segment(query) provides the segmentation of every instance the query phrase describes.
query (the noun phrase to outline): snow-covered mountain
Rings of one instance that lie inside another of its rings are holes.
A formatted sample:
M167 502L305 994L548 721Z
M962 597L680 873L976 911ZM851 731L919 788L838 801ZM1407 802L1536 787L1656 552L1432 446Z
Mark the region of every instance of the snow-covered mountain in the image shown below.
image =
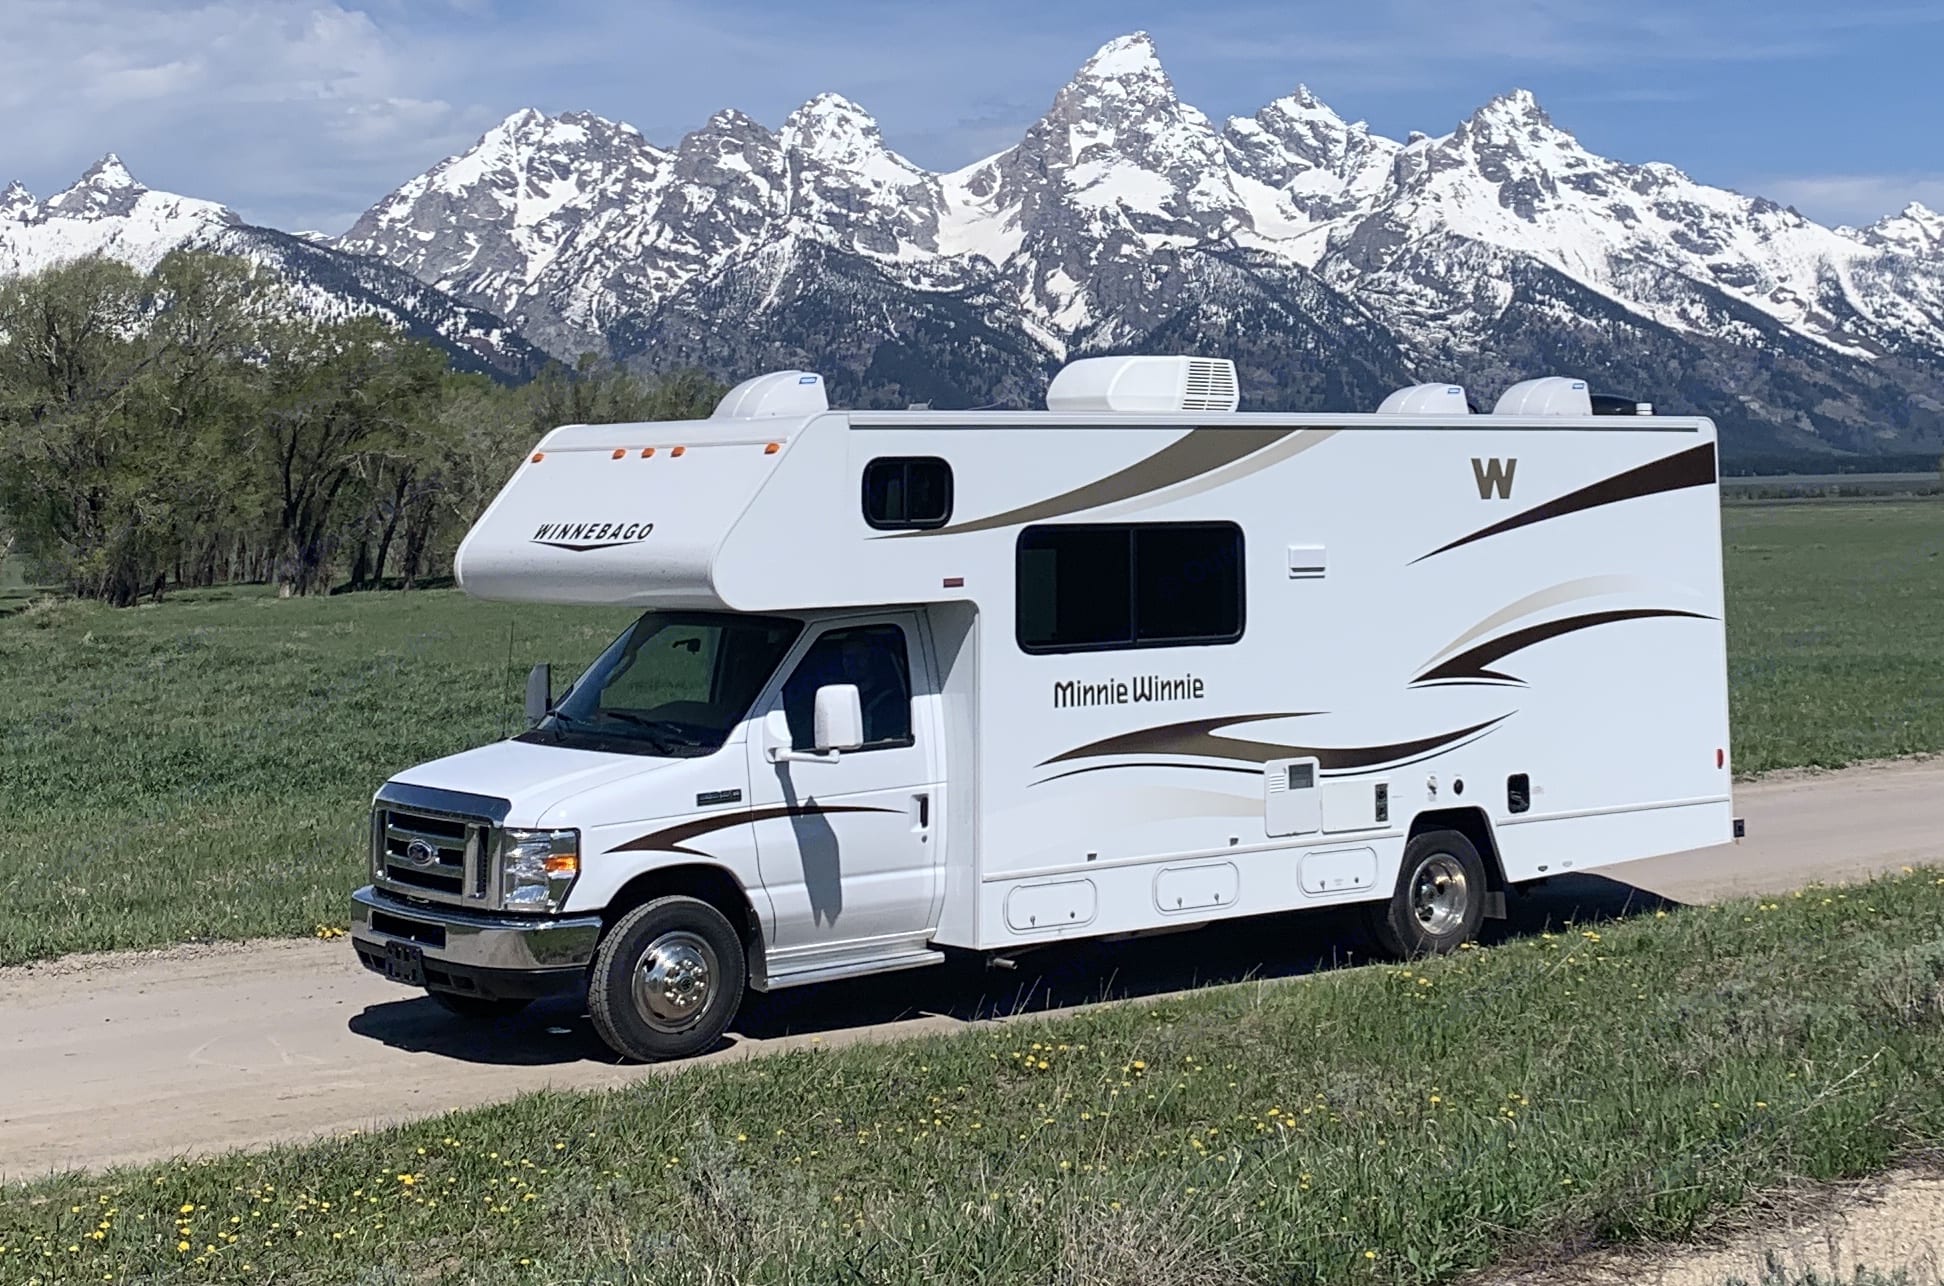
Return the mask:
M136 180L116 155L108 153L68 189L39 202L17 181L0 193L0 278L91 255L110 257L146 273L177 248L205 249L243 256L277 273L298 309L317 317L372 315L442 346L458 367L516 378L533 372L544 359L520 334L476 306L462 303L388 263L339 251L324 242L246 224L230 210L216 203L149 189Z
M1238 353L1255 373L1254 405L1368 405L1391 384L1415 378L1461 378L1483 395L1536 370L1573 370L1616 390L1715 415L1740 445L1871 450L1932 445L1944 437L1944 218L1917 205L1865 229L1829 229L1775 203L1699 183L1667 164L1628 164L1589 153L1523 90L1493 100L1447 134L1394 141L1344 119L1305 88L1221 126L1180 100L1148 36L1135 32L1098 50L1013 148L954 172L932 173L893 152L865 110L834 94L813 98L774 131L725 110L668 151L600 117L520 112L372 208L336 245L398 265L441 289L507 317L557 357L598 350L647 364L700 363L726 376L786 357L825 367L839 386L869 399L1025 399L1049 366L1076 353L1172 346Z
M0 194L0 273L95 249L139 263L175 243L233 246L317 285L318 307L374 307L475 354L512 353L520 338L565 361L593 350L647 368L697 364L724 378L791 362L823 368L840 394L871 405L1033 403L1052 367L1076 354L1188 349L1235 356L1245 369L1245 402L1256 407L1371 408L1391 387L1421 379L1462 380L1484 402L1513 380L1544 371L1581 373L1605 389L1715 416L1731 450L1918 450L1944 446L1944 217L1915 204L1866 228L1826 228L1777 203L1708 186L1663 163L1631 164L1591 154L1522 90L1494 99L1444 135L1391 140L1341 116L1303 87L1252 114L1217 123L1179 98L1148 36L1136 32L1100 48L1012 147L954 172L931 172L892 151L865 109L833 93L812 98L775 129L727 109L669 148L600 116L520 111L378 203L335 242L245 227L221 206L142 190L111 157L69 192L39 203L17 185Z

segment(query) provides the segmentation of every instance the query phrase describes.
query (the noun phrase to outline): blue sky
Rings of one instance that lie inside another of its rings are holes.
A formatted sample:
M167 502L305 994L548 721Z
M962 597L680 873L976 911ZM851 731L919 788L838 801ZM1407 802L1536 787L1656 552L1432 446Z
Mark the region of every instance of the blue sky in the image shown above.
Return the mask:
M1393 136L1445 132L1493 94L1525 86L1593 151L1633 161L1669 160L1704 181L1771 196L1828 222L1864 222L1916 199L1944 208L1943 4L1884 0L1377 0L1265 3L1004 0L950 5L853 0L838 3L444 0L206 0L195 4L120 0L5 0L0 16L0 178L18 177L43 197L68 183L101 153L114 149L148 185L224 201L255 222L339 232L364 208L518 107L588 111L631 122L665 145L728 105L773 125L812 93L835 89L873 111L892 146L929 167L953 167L1011 144L1098 44L1137 28L1151 31L1182 96L1217 119L1248 113L1304 81L1341 113Z

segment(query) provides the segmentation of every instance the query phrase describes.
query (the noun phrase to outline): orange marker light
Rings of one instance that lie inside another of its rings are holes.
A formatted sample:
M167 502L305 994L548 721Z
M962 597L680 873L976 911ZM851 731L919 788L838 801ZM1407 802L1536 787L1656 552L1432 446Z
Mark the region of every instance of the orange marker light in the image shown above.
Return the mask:
M679 457L685 454L686 446L676 446L671 449L671 456L675 457Z
M618 460L623 458L626 453L625 449L616 448L612 453L612 459Z
M535 452L530 459L534 463L540 463L544 458L544 453L540 452Z
M647 447L642 449L640 454L642 459L647 459L652 457L655 453L655 448L651 447Z
M766 445L764 449L766 455L775 455L780 449L780 443L772 442Z

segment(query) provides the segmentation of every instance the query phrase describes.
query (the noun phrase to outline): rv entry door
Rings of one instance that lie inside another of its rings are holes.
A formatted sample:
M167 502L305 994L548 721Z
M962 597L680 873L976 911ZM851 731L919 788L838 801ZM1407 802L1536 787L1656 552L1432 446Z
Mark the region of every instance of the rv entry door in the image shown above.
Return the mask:
M939 877L936 798L938 754L932 702L914 702L912 695L932 690L926 652L916 615L897 613L845 619L812 627L783 671L784 679L757 712L756 728L776 709L787 717L793 751L814 751L813 707L818 689L835 683L857 686L863 718L863 743L828 760L769 762L763 736L749 738L758 866L776 916L769 949L780 953L927 936Z

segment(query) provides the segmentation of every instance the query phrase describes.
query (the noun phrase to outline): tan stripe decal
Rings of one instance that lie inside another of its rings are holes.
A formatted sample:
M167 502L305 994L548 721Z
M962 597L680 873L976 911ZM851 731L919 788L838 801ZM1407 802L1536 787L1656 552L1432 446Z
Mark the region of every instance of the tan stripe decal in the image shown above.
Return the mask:
M1211 473L1303 432L1299 427L1265 428L1196 428L1150 456L1092 482L1051 497L993 515L935 529L896 533L895 538L916 538L976 532L1062 517L1152 493Z
M888 813L896 810L875 807L838 805L771 806L708 815L643 835L613 848L610 852L637 851L662 851L705 857L710 855L684 846L690 840L739 825L786 817L850 813Z
M1657 588L1657 583L1646 578L1626 575L1602 575L1569 581L1531 594L1499 610L1466 631L1424 663L1426 668L1436 664L1468 644L1517 619L1535 614L1545 609L1587 599L1631 592L1649 591Z

